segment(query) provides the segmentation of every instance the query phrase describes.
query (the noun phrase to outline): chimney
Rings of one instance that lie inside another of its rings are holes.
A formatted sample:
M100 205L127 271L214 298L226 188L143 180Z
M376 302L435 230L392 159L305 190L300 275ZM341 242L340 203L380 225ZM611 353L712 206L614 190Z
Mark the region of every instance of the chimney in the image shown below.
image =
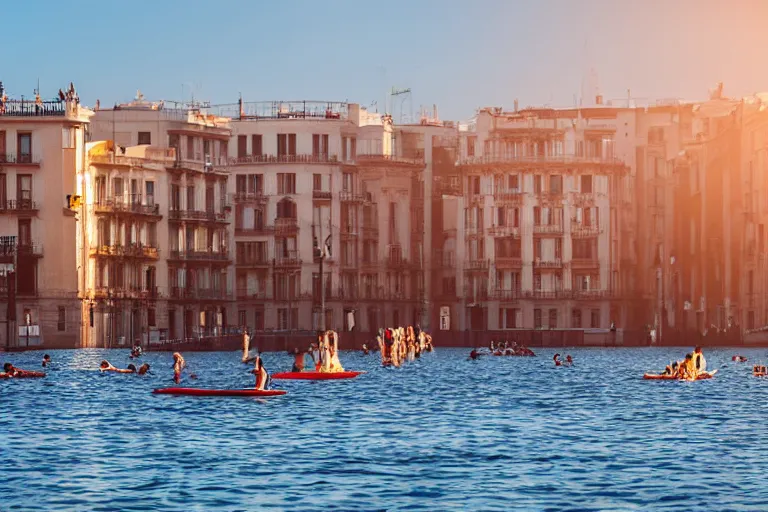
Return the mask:
M433 104L433 120L436 121L438 120L438 109L436 104Z
M519 104L518 99L515 99L514 102L514 111L516 114L519 110Z
M596 97L596 105L602 105L603 103L603 96L599 94Z

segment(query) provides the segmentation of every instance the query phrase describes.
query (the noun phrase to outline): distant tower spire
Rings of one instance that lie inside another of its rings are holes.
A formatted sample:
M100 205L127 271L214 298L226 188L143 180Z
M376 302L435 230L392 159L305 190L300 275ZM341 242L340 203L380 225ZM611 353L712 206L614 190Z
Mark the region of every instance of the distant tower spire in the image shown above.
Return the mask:
M598 101L602 102L597 70L593 64L588 37L584 44L584 73L582 78L582 82L580 106L586 107L596 105Z

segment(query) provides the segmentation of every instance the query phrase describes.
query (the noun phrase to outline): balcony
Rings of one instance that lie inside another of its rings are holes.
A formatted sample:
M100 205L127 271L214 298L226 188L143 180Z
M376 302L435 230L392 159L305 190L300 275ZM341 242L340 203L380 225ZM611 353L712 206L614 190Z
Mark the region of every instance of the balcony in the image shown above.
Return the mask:
M467 199L468 206L473 207L471 206L485 207L485 195L477 193L479 194L470 194Z
M386 265L391 268L404 268L410 266L406 258L404 258L402 245L396 244L392 244L388 246L387 251Z
M613 167L617 169L627 169L623 161L611 155L603 156L548 155L520 155L502 154L494 155L487 155L465 158L460 161L458 165L459 168L493 166L497 168L501 165L506 165L517 168L528 168L533 164L548 164L554 167L577 167L581 166L588 167L598 165Z
M38 102L34 99L23 100L6 99L2 113L0 113L0 117L65 117L71 109L70 103L65 101L53 100L49 100Z
M128 199L120 198L100 198L93 204L94 212L98 214L109 213L122 213L134 215L155 216L160 218L159 204L156 204L152 198L147 199L146 204L142 204L142 199L140 195L134 196L129 195Z
M7 200L3 202L0 202L0 213L32 214L36 214L39 210L38 204L30 199L22 199L18 200Z
M236 258L236 266L243 268L267 268L271 265L271 261L265 255L261 256L247 256L242 254L238 254Z
M498 269L508 269L521 268L523 264L522 257L511 257L505 256L501 257L497 256L495 259L495 267Z
M228 163L227 157L215 157L198 153L194 155L194 158L177 158L173 163L171 170L203 173L214 178L218 173L224 173Z
M378 271L380 264L378 258L363 258L360 262L360 269L363 271Z
M574 192L572 195L572 199L574 206L579 207L595 207L595 194L591 193L582 193Z
M235 203L248 203L265 204L269 201L269 196L263 194L263 191L246 192L247 191L237 191L232 197Z
M440 178L437 188L438 193L442 196L449 196L460 197L463 195L461 183L457 180L448 181L444 178Z
M496 288L491 292L490 297L492 300L507 301L516 301L522 297L522 291L519 289L500 289Z
M17 244L11 243L0 245L0 263L14 263L14 258L25 257L30 257L39 258L43 256L43 250L42 245L35 242L26 242L28 243Z
M341 202L356 203L372 202L372 197L370 193L363 194L350 191L339 191L339 197Z
M534 268L545 269L557 269L562 268L563 264L562 259L558 258L544 259L538 257L534 259L533 264Z
M5 165L32 167L39 167L42 161L42 157L36 154L24 153L2 153L0 156L0 166Z
M258 291L256 292L250 291L246 288L238 288L236 294L237 300L258 300L262 301L271 299L271 294L266 291Z
M302 260L299 258L298 251L289 251L289 254L277 256L274 261L275 268L286 269L293 269L300 268L302 264Z
M564 231L564 226L560 224L546 225L534 225L533 230L534 235L563 235Z
M314 190L313 189L312 196L314 200L326 200L330 201L332 198L332 194L330 191Z
M205 222L228 223L229 212L225 210L220 212L216 212L213 210L208 210L204 211L200 210L185 210L173 209L169 211L169 220L174 221L197 222Z
M356 240L359 235L357 231L354 226L343 226L340 232L340 236L341 240Z
M494 202L497 206L507 206L518 207L522 205L523 199L523 193L518 190L495 190L493 194Z
M519 227L507 226L493 226L487 229L489 235L495 237L506 237L519 238L521 235Z
M440 269L456 269L456 257L455 252L449 251L435 250L433 257L433 266Z
M228 159L230 165L249 165L284 164L282 163L295 164L299 163L308 164L338 164L339 162L337 155L326 155L299 154L295 155L247 155Z
M186 251L174 250L170 250L169 260L178 260L192 262L208 263L213 262L226 263L231 260L227 251L202 251L190 250Z
M275 226L269 226L263 225L261 226L254 226L250 228L246 228L241 226L235 228L235 236L269 236L274 234L275 230Z
M275 221L275 236L284 237L295 236L298 232L299 228L297 218L284 217L282 218L277 218Z
M208 288L192 288L184 286L186 287L171 287L170 292L170 299L175 300L194 300L217 301L227 301L232 300L232 296L224 290Z
M378 227L364 226L361 229L363 240L378 240L379 236L379 231Z
M598 258L577 258L573 257L570 263L573 269L592 269L599 268L600 264Z
M114 244L110 245L99 245L91 248L89 252L90 256L109 257L133 258L155 260L159 258L159 251L157 247L138 244Z
M534 290L525 294L530 297L537 300L547 300L566 299L570 297L570 291L559 288L554 290Z
M484 272L488 271L490 267L490 263L489 259L477 258L471 258L466 261L465 270L470 271L479 271Z
M598 226L592 225L586 225L577 223L573 223L571 229L571 236L574 238L586 238L598 236L601 230Z
M572 298L578 300L599 300L613 298L614 294L609 290L599 290L594 289L590 290L572 290L571 293Z
M161 297L158 287L143 287L131 286L127 287L121 284L109 286L101 285L96 286L93 290L87 290L86 295L90 298L97 299L118 300L122 299L154 301Z
M407 157L381 154L359 154L358 152L355 159L358 164L371 165L380 165L384 166L391 165L423 167L425 163L423 155L411 158Z

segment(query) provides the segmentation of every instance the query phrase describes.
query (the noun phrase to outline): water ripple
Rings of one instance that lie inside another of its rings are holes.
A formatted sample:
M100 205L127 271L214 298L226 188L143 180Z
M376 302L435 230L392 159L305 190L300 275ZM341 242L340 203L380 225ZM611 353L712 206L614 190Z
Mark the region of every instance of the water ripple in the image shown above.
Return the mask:
M44 380L0 381L0 477L0 501L6 510L167 510L171 511L294 510L602 510L761 510L768 499L765 414L768 407L768 381L750 377L751 366L730 363L730 350L707 353L710 366L722 368L715 380L691 383L642 381L641 374L685 352L671 349L573 350L576 368L552 368L550 350L535 358L489 358L467 362L466 351L444 349L399 370L380 368L375 357L344 353L345 366L370 372L351 382L277 382L290 395L273 399L207 399L150 395L151 388L171 385L171 354L146 354L155 376L101 374L92 370L104 358L123 368L128 364L127 352L90 350L52 352L57 367ZM236 353L189 353L184 356L199 380L183 384L202 387L250 387L253 381ZM24 368L37 369L42 353L5 354L5 360ZM290 368L291 358L284 354L267 354L264 361L273 372ZM745 351L751 362L766 358L764 351Z

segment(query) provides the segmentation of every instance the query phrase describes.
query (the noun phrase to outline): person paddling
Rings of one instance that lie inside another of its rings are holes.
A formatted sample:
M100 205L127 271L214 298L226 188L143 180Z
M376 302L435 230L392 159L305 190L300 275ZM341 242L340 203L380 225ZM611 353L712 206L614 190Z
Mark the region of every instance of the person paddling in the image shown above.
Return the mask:
M173 367L174 373L174 380L177 384L180 382L182 370L187 366L184 359L180 353L177 352L173 354L174 363Z
M269 386L270 382L270 378L268 373L264 367L260 354L255 357L254 369L250 372L256 376L255 389L260 390L265 390Z
M697 374L701 373L706 371L706 360L702 352L701 346L695 347L693 358L694 366Z

